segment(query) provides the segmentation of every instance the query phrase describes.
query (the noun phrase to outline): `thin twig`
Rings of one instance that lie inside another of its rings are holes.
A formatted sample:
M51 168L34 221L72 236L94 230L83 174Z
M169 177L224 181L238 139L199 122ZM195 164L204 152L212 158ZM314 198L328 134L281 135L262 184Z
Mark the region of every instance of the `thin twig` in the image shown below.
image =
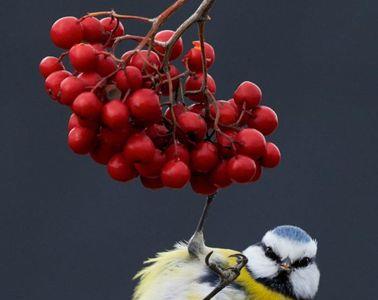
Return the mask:
M171 77L171 76L169 68L166 72L166 76L168 81L169 93L169 100L170 106L169 104L172 121L173 128L172 129L172 136L175 149L175 157L177 154L177 148L176 131L178 126L177 123L176 115L174 110L174 106L173 89L173 83Z
M155 20L154 19L143 17L142 16L128 15L119 14L114 11L98 11L100 12L95 12L87 13L87 15L83 18L88 17L94 17L107 16L119 19L121 19L128 20L126 19L140 21L147 23L151 23Z
M165 55L163 59L163 66L167 65L169 62L169 58L170 58L173 47L175 44L188 28L189 28L195 23L199 21L208 20L209 20L209 17L207 16L208 12L212 6L215 2L215 0L204 0L195 12L177 28L174 34L166 43L165 46L166 50L165 51Z
M207 65L205 47L205 36L204 38L205 22L201 20L198 24L198 33L200 41L201 52L202 64L203 79L201 91L206 94L205 100L206 99L205 113L205 117L207 118L210 116L210 112L209 97L206 95L211 92L208 89L208 76ZM214 106L217 106L216 102ZM219 114L219 108L217 113Z
M149 41L154 39L154 37L160 28L167 20L171 15L185 4L188 0L178 0L170 6L155 18L152 20L152 24L151 28L144 38L139 44L136 49L136 51L139 51L145 47Z

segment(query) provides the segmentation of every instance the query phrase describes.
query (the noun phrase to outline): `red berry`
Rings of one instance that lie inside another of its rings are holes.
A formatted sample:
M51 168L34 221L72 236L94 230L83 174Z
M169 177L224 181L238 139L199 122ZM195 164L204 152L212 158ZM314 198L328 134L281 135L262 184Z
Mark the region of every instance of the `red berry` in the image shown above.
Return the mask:
M156 149L155 152L153 159L149 162L145 163L137 163L136 162L135 167L140 174L145 177L151 178L155 178L159 176L163 167L164 166L166 161L165 156L160 150Z
M129 83L124 70L119 70L115 75L114 80L117 87L117 88L123 92L127 92L130 88Z
M176 93L175 92L177 89L180 82L178 78L174 79L176 77L180 74L180 71L174 65L170 65L170 76L172 83L172 93ZM163 83L160 87L161 91L164 96L169 96L169 83L167 82L165 83ZM165 73L162 77L162 81L168 80L167 79L167 77Z
M122 128L128 125L129 117L129 112L127 107L122 101L118 100L112 100L104 105L102 111L102 122L107 126L112 129L117 129Z
M162 115L159 97L154 90L148 89L141 89L134 92L127 100L127 104L133 117L138 120L144 122L153 123L157 123L161 121Z
M196 141L201 140L205 137L207 130L207 126L205 120L199 115L195 113L191 112L184 112L179 115L177 119L177 124L178 122L179 127L192 141Z
M193 104L188 107L188 109L191 113L192 112L196 113L202 116L205 116L206 105L202 103L195 103L197 104Z
M172 160L165 164L162 170L161 175L161 179L165 187L175 188L179 189L184 187L189 181L191 174L189 168L184 162L175 160Z
M45 87L46 91L50 96L53 100L58 100L60 95L60 86L63 80L68 77L73 75L70 72L61 70L63 71L57 71L51 74L46 78L45 83Z
M93 17L86 17L81 21L81 25L83 33L83 36L84 40L90 43L102 43L104 40L105 30L103 26L99 20L97 18Z
M263 156L262 159L262 166L266 167L267 168L273 168L279 165L281 158L281 154L279 149L274 143L268 142L266 146L266 151Z
M223 188L227 187L232 184L232 182L228 174L228 165L227 161L221 161L217 166L212 172L210 176L211 181L215 186L219 188Z
M239 183L246 183L250 181L255 176L256 172L256 164L254 160L246 156L242 155L238 155L232 158L231 158L227 164L228 175L231 179L232 180Z
M197 93L192 93L198 91L202 88L204 77L202 73L199 73L189 77L188 78L185 83L185 90L187 94L187 97L192 100L197 102L201 102L205 100L206 98L205 94L201 92ZM217 93L216 92L216 84L213 78L208 74L207 79L207 84L209 91L213 94Z
M68 129L69 131L74 128L77 127L85 127L93 130L97 130L97 129L99 126L100 125L96 122L89 120L85 120L80 118L74 113L72 113L69 119L68 125Z
M143 76L141 72L138 68L131 66L127 66L125 69L126 78L128 79L128 83L130 87L132 90L136 90L141 88L143 84Z
M156 149L152 141L146 134L142 133L134 133L128 140L123 150L123 154L125 158L129 161L134 162L146 163L152 161L154 157Z
M255 175L251 180L251 182L256 182L261 178L263 170L262 172L262 169L261 164L256 162L255 160L256 166L256 171Z
M218 152L216 146L210 142L200 142L191 153L191 169L196 172L206 173L210 171L215 168L219 161L218 156Z
M173 111L175 115L176 121L178 117L181 113L187 111L185 106L181 103L180 103L173 105ZM170 107L168 107L164 115L166 119L172 122L173 118L172 117L172 113Z
M169 59L171 61L176 59L182 54L183 50L184 47L182 38L179 38L175 43L172 48L172 50ZM163 42L167 42L175 33L175 31L169 30L164 30L159 32L158 32L155 37L155 41ZM165 52L165 48L161 46L157 45L153 48L161 55L164 56Z
M91 156L94 161L100 164L107 165L110 160L117 151L111 146L107 144L103 143L101 143L97 145L90 153Z
M237 105L242 106L245 104L247 109L255 107L259 104L262 98L262 93L260 88L255 84L251 82L247 81L239 85L237 89L234 94L234 100Z
M193 175L191 179L191 184L193 191L199 194L204 195L212 195L216 193L217 192L217 188L210 180L208 175Z
M149 78L144 78L143 85L142 87L144 88L151 89L155 89L154 82Z
M79 72L89 72L95 70L97 65L97 54L96 50L90 45L81 43L74 46L70 49L69 54L70 61L73 67Z
M120 129L116 130L113 130L106 128L103 127L100 132L99 135L99 140L103 143L110 145L111 147L120 151L121 151L126 143L127 140L132 133L132 131L130 127Z
M193 43L194 47L188 52L183 60L184 64L188 66L189 70L193 71L194 72L202 72L202 58L201 45L199 41L194 41ZM215 60L215 53L214 49L210 44L206 43L205 44L205 50L206 62L207 68L209 68L214 64Z
M58 58L52 56L48 56L41 60L39 67L39 70L41 74L45 79L51 74L57 71L65 70L63 65L59 60Z
M151 74L155 73L155 70L159 68L161 64L159 56L153 51L143 50L142 50L133 55L133 56L130 61L129 65L136 67L144 73Z
M135 53L135 51L133 50L128 50L130 51L126 51L121 57L121 58L124 62L129 63L130 60Z
M266 136L271 134L275 131L278 126L278 118L275 112L270 108L266 106L260 106L255 109L252 114L248 121L248 125L250 128L254 128L258 130L263 134Z
M73 151L78 154L86 154L90 152L93 148L95 144L96 138L96 132L93 130L88 128L82 127L74 127L69 133L68 138L68 142L69 146L72 150Z
M182 161L186 164L188 165L190 161L190 156L189 152L185 146L181 144L176 143L172 143L165 151L165 153L167 161L174 160L178 160Z
M165 125L155 124L153 124L146 129L146 133L151 139L156 147L163 149L168 143L171 138L171 133L170 135L169 131Z
M164 187L164 185L162 182L160 177L152 178L148 178L141 176L140 179L143 186L150 189L157 190L155 189L160 189Z
M81 42L83 38L83 34L82 29L80 22L77 18L73 17L65 17L56 21L52 26L50 33L51 38L55 45L59 47L64 49L68 49L72 47L72 46Z
M217 110L216 107L218 107L219 115L219 124L222 125L231 125L236 123L238 119L238 111L234 105L228 101L218 100L216 106L211 104L210 111L212 116L215 120L217 114Z
M102 78L101 77L98 73L94 72L85 72L87 73L82 73L78 75L78 78L82 80L84 83L86 87L92 87L96 86L96 84L100 82Z
M261 157L265 153L266 145L266 141L264 136L258 131L254 129L247 128L242 130L236 135L235 140L237 144L238 153L248 156L252 158L257 159Z
M227 129L220 133L217 132L216 137L218 143L218 147L219 151L223 156L228 157L233 156L236 148L235 138L237 134L237 131L231 129Z
M107 166L107 169L110 176L114 179L118 181L124 182L129 181L134 178L138 176L137 172L132 165L132 164L127 161L122 155L123 154L117 154L112 157Z
M96 68L96 71L100 76L105 77L116 71L117 67L115 62L113 58L109 56L102 54L98 55L98 56Z
M123 92L127 92L129 89L136 90L141 88L143 84L143 79L141 71L137 68L133 66L127 66L124 70L120 70L115 76L115 81L118 88Z
M80 79L74 76L71 76L66 78L61 82L60 87L60 97L59 102L66 105L70 106L76 98L79 95L84 92L85 88L85 86L84 82Z
M80 117L86 119L92 120L96 120L101 116L102 108L103 107L102 103L96 95L95 93L91 92L85 92L81 94L74 100L74 101L72 105L72 110Z
M100 43L95 43L90 45L92 45L95 49L96 50L99 52L107 50L104 48L104 45Z
M123 24L117 19L115 18L109 17L108 17L101 19L100 22L104 28L108 39L110 36L111 33L112 35L112 39L124 35L125 31ZM113 45L112 44L111 42L110 45L106 45L109 46Z

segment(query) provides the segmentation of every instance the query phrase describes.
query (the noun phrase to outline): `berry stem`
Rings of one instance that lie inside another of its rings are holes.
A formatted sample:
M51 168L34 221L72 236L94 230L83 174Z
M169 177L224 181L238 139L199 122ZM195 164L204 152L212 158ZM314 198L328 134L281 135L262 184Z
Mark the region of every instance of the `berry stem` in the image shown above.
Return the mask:
M149 42L149 41L154 40L154 38L156 34L159 30L162 25L166 22L168 18L185 4L189 0L177 0L170 6L155 18L150 21L152 21L152 25L150 30L139 44L135 50L138 51L142 50Z
M171 77L171 80L174 81L178 79L179 79L189 76L187 75L192 75L190 74L194 73L189 70L186 71L181 73L173 77ZM168 82L168 79L166 79L162 81L161 84L164 84Z
M122 69L119 66L117 69L105 77L102 78L91 90L92 93L94 93L97 89L103 85L119 71Z
M63 52L58 58L58 61L61 62L62 62L62 61L69 53L69 51L65 51L67 52Z
M169 67L166 70L166 76L168 81L169 93L170 113L171 113L172 121L173 126L172 131L173 142L175 146L175 154L177 157L177 142L176 138L177 122L176 115L174 111L174 107L173 88L173 83L172 81L170 72Z
M127 15L119 14L114 11L102 11L98 12L92 12L87 14L84 18L87 17L94 17L107 16L119 19L127 20L126 19L139 21L147 23L151 23L155 20L150 18L139 16L131 15Z
M106 47L111 44L111 43L113 39L114 35L118 29L120 24L120 19L118 18L116 18L116 22L117 22L115 27L112 30L109 36L107 42L106 40L105 47ZM114 18L113 16L112 18Z
M209 119L210 113L210 107L209 98L208 94L211 94L209 90L208 89L208 84L207 75L208 75L206 59L205 46L205 36L204 38L205 22L203 21L199 21L198 24L198 35L199 37L201 50L202 64L203 80L201 89L202 93L206 94L205 100L206 98L205 109L205 117ZM218 108L217 113L219 115L219 110ZM215 106L217 106L216 101L215 102ZM218 117L219 120L219 116Z
M169 58L171 55L172 50L174 45L185 32L188 29L195 23L200 21L209 20L208 13L212 6L215 2L215 0L203 0L202 2L196 11L177 28L175 33L165 44L166 49L165 54L163 61L163 66L169 63Z

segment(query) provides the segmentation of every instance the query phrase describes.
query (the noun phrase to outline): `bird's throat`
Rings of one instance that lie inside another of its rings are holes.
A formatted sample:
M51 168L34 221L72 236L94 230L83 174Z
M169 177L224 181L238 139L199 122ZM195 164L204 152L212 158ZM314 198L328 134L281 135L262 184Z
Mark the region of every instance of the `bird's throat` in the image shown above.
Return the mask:
M285 296L290 295L293 293L287 294L286 291L286 286L284 287L285 291L276 289L270 287L269 283L261 282L253 278L250 272L245 267L236 281L236 284L240 285L247 293L251 300L291 300L296 299L291 296ZM291 292L291 287L290 290Z

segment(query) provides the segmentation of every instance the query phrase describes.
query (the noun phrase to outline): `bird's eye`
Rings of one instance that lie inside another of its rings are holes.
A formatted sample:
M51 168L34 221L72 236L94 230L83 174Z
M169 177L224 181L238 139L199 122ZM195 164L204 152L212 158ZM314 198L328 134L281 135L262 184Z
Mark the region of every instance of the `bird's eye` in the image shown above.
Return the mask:
M308 257L305 257L295 262L293 265L294 268L304 268L308 266L312 261L313 260Z
M276 254L271 247L266 247L265 249L265 253L266 257L267 257L275 261L279 261L279 258L277 254L276 256Z

